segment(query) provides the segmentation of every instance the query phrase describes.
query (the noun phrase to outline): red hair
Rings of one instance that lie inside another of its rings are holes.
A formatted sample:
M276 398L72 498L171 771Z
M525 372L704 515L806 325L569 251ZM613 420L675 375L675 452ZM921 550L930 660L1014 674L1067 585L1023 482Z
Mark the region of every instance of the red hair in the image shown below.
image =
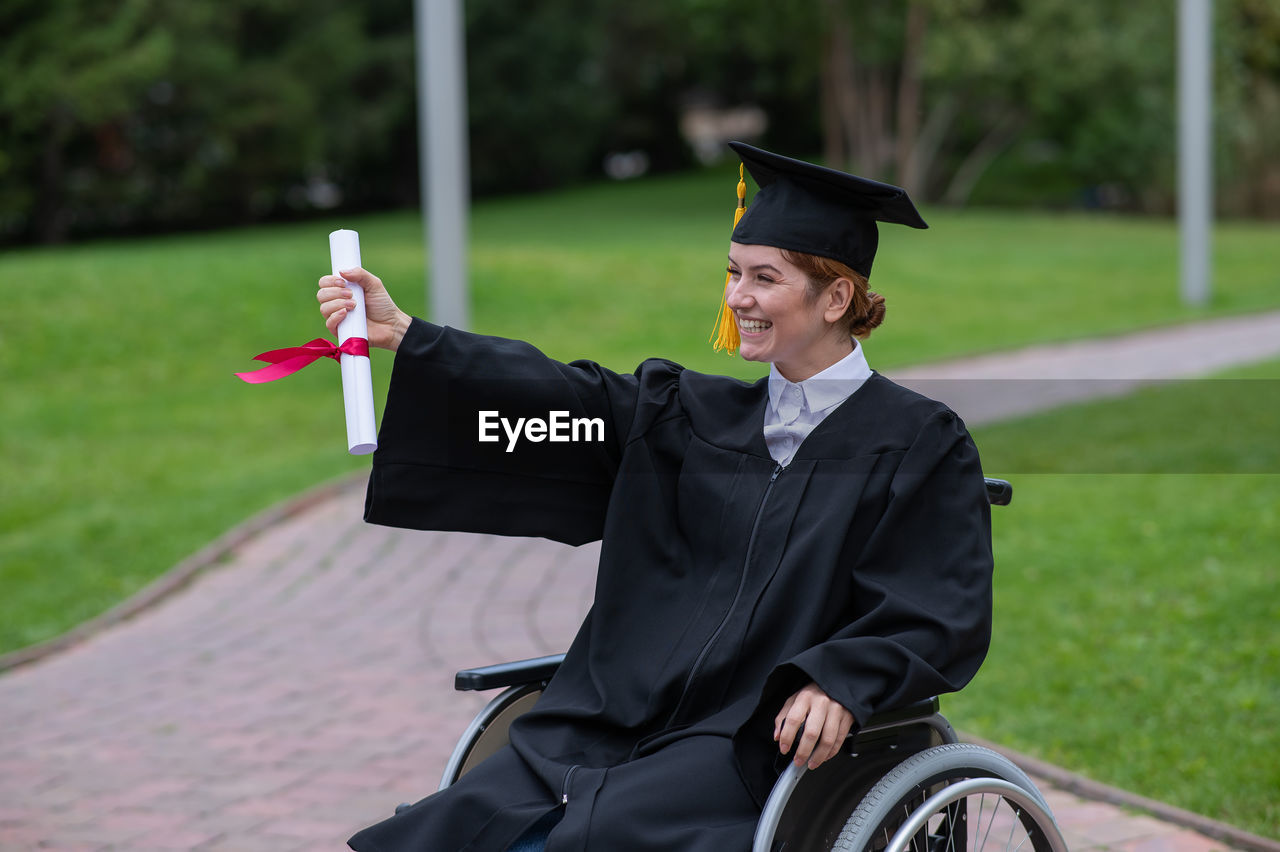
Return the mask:
M846 324L850 335L859 339L864 339L883 322L886 311L884 297L870 290L867 278L839 261L814 255L783 249L782 254L786 261L801 270L809 280L809 297L816 298L838 279L843 278L850 280L854 287L849 307L840 321Z

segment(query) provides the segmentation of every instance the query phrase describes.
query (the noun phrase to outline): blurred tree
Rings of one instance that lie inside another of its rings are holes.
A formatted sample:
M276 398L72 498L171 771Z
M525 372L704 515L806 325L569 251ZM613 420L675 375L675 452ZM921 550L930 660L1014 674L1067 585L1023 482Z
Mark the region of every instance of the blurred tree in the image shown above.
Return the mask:
M988 168L1017 141L1036 140L1039 152L1069 158L1059 166L1082 186L1109 180L1135 191L1153 178L1151 167L1169 159L1172 142L1171 88L1172 24L1167 3L1145 0L1130 5L1098 0L918 0L900 4L873 3L868 0L816 0L824 27L821 80L825 156L829 161L899 182L914 194L955 204L965 203Z
M1066 201L1159 207L1171 191L1175 150L1175 5L1161 0L1116 4L1100 0L1040 0L998 4L989 0L982 12L963 21L956 41L937 50L938 72L946 75L961 74L992 96L988 107L1019 123L1020 156L1029 156L1040 165L1026 179L1056 171L1076 195ZM977 181L961 169L943 197L959 204L967 200ZM1106 194L1095 198L1079 194L1096 190Z
M665 0L620 4L599 0L548 0L516 7L506 0L466 0L473 190L478 194L542 189L599 175L607 152L642 150L655 170L686 167L694 158L680 131L680 115L690 106L760 106L770 119L764 144L901 183L921 199L963 203L1098 205L1167 212L1174 205L1174 3L1163 0L907 0L901 4L859 0ZM8 0L0 6L0 76L0 240L55 240L74 235L246 222L331 208L374 208L413 203L417 194L412 5L408 0L225 0L217 5L179 0ZM1215 0L1220 200L1227 210L1280 216L1280 0Z
M1228 213L1253 216L1280 217L1280 0L1218 0L1217 17L1219 79L1217 88L1219 120L1221 132L1219 205Z
M468 117L471 149L472 185L477 192L507 192L543 189L581 178L592 161L598 161L600 138L618 112L618 96L608 87L602 66L610 46L603 40L605 5L593 0L549 0L521 6L516 15L509 0L466 0Z
M10 0L0 12L0 30L6 33L4 50L0 52L0 122L0 192L0 216L10 220L23 210L31 211L28 226L40 239L55 240L65 236L72 224L71 202L92 178L87 168L91 163L108 176L127 172L134 163L134 153L125 139L124 123L134 104L143 98L148 86L172 60L176 48L169 34L149 27L150 0L125 0L121 2Z
M539 188L600 174L604 154L613 151L643 150L654 169L665 170L689 166L693 154L679 132L681 110L695 102L716 106L760 105L766 107L783 137L808 146L817 117L805 96L811 89L810 61L797 61L785 34L801 36L794 16L771 0L651 0L645 3L615 4L597 0L544 0L513 15L506 0L467 0L469 98L473 188L479 193Z
M388 193L366 193L358 181L348 181L342 198L336 182L395 150L396 140L412 122L412 30L384 12L403 3L377 0L357 5L328 0L227 0L217 5L166 0L11 0L0 7L0 29L8 34L0 61L0 177L0 236L54 241L72 234L125 228L154 229L257 219L285 211L330 206L340 201L386 204Z

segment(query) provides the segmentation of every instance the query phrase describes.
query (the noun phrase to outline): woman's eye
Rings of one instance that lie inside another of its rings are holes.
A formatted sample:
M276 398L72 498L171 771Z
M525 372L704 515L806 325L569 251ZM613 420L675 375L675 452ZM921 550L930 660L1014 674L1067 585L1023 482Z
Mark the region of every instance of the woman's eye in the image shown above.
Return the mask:
M741 274L735 268L730 267L726 270L730 277L737 277Z

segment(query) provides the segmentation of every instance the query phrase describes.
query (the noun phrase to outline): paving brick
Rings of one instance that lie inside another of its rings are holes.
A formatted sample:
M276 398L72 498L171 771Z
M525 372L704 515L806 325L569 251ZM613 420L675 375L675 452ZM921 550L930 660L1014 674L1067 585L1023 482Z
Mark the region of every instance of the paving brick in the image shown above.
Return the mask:
M186 829L157 831L139 836L130 841L130 848L138 850L190 850L211 842L223 836L222 832L212 834L205 832L199 832Z
M349 824L328 820L322 817L304 817L276 819L268 821L261 826L261 830L264 835L304 841L311 841L317 844L331 844L336 839L343 841L364 826L359 824Z
M285 838L260 834L228 834L192 848L194 852L294 852L294 850L306 850L312 852L316 849L333 849L343 847L343 842L318 844L299 842L297 838Z
M1130 814L1115 808L1112 813L1092 820L1080 829L1083 834L1095 842L1110 845L1115 845L1123 842L1159 838L1175 833L1176 829L1171 825L1144 815Z
M1220 842L1194 832L1184 830L1165 834L1161 836L1123 842L1115 845L1115 848L1124 852L1226 852L1229 848Z
M93 830L102 830L108 834L116 834L122 832L131 837L160 832L172 832L188 819L185 815L176 813L165 813L147 810L132 809L110 811L95 818L93 822Z

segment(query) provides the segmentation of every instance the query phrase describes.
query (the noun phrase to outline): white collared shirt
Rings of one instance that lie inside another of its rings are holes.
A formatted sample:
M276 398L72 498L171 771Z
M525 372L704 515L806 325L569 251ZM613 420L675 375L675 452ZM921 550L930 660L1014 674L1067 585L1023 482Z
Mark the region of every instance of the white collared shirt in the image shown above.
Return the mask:
M781 465L787 465L805 438L840 404L851 395L872 375L861 346L856 343L851 353L822 371L799 383L790 382L771 364L768 386L769 398L764 420L764 438L771 456Z

